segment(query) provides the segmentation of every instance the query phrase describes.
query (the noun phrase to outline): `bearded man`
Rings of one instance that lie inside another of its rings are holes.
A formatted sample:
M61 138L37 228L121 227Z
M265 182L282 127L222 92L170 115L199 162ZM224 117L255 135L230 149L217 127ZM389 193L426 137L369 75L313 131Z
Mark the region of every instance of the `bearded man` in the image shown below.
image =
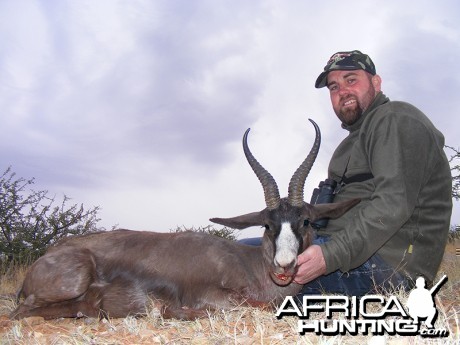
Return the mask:
M444 151L444 136L420 110L408 103L390 100L381 91L382 80L369 56L355 50L336 53L330 58L315 84L316 88L328 88L333 109L348 135L335 150L328 167L328 178L337 183L334 202L360 197L361 203L338 219L329 221L326 227L318 228L314 244L299 255L296 282L304 285L302 294L334 293L358 296L370 293L377 293L400 287L410 289L417 277L423 276L428 283L433 281L440 265L446 244L452 208L450 167Z

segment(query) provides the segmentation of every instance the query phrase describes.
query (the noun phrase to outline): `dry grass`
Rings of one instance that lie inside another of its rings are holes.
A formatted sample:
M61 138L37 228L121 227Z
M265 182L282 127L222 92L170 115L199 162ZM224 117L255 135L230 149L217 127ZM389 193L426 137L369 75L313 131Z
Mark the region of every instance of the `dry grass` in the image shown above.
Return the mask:
M389 336L374 337L370 336L318 336L310 333L302 336L297 333L297 318L285 317L279 320L275 317L273 312L253 308L241 307L226 311L217 311L206 318L194 321L163 320L156 309L152 309L148 316L140 318L129 317L122 319L99 320L95 319L62 319L46 321L39 317L28 318L20 321L11 321L6 317L15 306L13 296L24 275L24 269L15 270L15 274L4 274L0 280L0 344L155 344L367 344L460 344L459 318L460 308L460 270L459 265L460 257L455 256L455 248L460 246L458 242L448 245L439 275L448 274L449 280L437 294L436 303L439 313L435 328L444 328L450 330L449 338L429 339L419 337ZM407 297L407 293L402 293L399 298L404 306ZM324 315L318 314L314 318L324 319Z

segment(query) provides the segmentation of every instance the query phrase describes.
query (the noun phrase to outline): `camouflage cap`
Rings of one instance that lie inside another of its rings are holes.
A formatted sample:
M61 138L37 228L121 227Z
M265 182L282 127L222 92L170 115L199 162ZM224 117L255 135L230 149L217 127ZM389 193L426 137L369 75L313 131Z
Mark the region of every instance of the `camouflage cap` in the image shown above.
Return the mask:
M330 71L337 70L355 70L360 69L364 70L373 75L375 75L376 71L374 63L368 55L364 54L358 50L352 50L354 51L343 52L339 52L332 55L324 69L317 79L315 85L316 88L321 88L327 86L327 76Z

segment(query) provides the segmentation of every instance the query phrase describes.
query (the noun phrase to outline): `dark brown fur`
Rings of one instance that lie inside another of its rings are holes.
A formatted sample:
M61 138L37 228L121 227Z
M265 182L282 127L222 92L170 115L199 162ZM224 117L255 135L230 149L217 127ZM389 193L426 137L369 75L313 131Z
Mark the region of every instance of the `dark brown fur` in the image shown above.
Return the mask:
M248 246L237 242L199 232L159 233L144 231L116 230L66 238L50 249L32 265L24 281L21 294L25 299L11 315L12 319L38 315L48 319L62 317L100 316L120 317L145 314L151 298L161 304L164 316L187 319L205 316L205 309L228 308L236 303L247 303L257 305L280 302L286 295L296 295L302 286L288 281L283 287L274 282L271 275L275 248L275 231L266 231L263 238L263 245L259 247ZM302 237L300 252L310 244L311 234L307 227L302 226L295 231ZM274 212L265 211L221 221L225 222L246 221L256 215L258 220ZM353 206L355 202L342 207L341 213ZM299 224L306 218L299 209Z
M257 306L280 302L285 296L297 294L302 287L293 282L297 267L297 256L311 244L311 229L304 224L324 217L337 218L360 201L352 200L340 203L313 206L303 202L303 185L319 150L320 140L319 127L310 119L316 130L315 142L307 157L294 174L289 185L288 198L281 199L275 180L257 161L250 151L247 142L248 129L243 138L243 150L250 165L263 186L267 206L264 210L230 218L212 218L213 222L234 228L241 229L253 226L264 226L266 230L260 247L249 246L207 234L194 232L166 233L120 230L66 238L50 249L32 265L25 279L20 294L25 299L12 314L12 319L38 315L47 318L91 316L121 317L145 314L147 305L153 300L162 305L161 310L164 317L191 319L206 315L206 309L227 308L235 304L246 303Z
M281 293L280 288L275 288L273 292L267 294L266 285L274 285L268 276L260 275L257 271L264 271L264 264L259 260L262 248L242 245L235 242L202 233L188 232L169 234L122 230L69 238L49 250L46 255L36 261L29 270L23 285L22 294L26 297L24 301L11 315L16 318L38 315L48 318L88 316L96 317L105 314L114 317L123 317L129 315L144 314L150 298L160 300L167 308L168 316L186 318L195 310L220 307L229 307L232 302L242 303L246 298L269 301ZM294 285L288 290L298 290ZM253 261L257 265L247 265Z

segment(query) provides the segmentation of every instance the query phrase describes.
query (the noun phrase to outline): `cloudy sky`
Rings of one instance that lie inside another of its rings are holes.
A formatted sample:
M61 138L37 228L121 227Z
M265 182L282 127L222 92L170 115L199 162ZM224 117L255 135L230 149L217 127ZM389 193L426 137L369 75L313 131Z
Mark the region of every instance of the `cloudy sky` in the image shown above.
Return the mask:
M248 142L254 154L276 179L282 194L286 194L290 177L310 149L315 134L307 119L313 118L321 127L323 142L318 159L306 183L306 199L318 182L326 176L327 165L334 148L347 135L332 112L327 91L314 89L314 82L330 55L337 51L359 49L372 57L383 80L383 90L391 99L411 102L425 112L444 134L448 145L460 148L458 93L460 89L460 3L456 1L321 1L201 0L51 1L0 0L0 168L3 172L9 165L20 177L36 179L34 189L44 189L59 197L66 195L88 207L102 206L100 226L167 231L178 226L206 226L210 217L228 217L265 208L262 188L246 162L241 147L241 138L246 128L252 127ZM452 222L460 224L460 213L456 204Z

